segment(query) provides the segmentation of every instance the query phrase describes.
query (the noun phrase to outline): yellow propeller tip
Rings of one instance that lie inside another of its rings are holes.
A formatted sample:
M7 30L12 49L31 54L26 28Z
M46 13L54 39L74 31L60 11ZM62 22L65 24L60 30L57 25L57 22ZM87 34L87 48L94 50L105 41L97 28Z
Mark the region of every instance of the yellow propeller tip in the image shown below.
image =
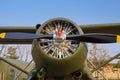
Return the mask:
M0 38L3 38L1 39L5 38L6 34L7 33L0 33Z
M120 35L117 35L117 37L116 42L120 42Z

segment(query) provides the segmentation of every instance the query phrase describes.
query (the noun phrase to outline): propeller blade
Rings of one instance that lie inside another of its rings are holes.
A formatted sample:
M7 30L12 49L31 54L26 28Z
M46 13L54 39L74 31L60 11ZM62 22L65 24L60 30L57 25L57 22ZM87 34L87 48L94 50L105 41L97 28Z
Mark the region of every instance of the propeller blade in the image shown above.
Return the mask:
M96 43L111 43L120 42L120 35L110 34L96 33L90 33L90 34L76 35L67 35L66 39L73 40L77 40L81 42L85 42ZM6 33L0 33L0 38L3 39L12 40L16 39L20 40L24 39L22 40L27 39L25 40L29 39L27 40L32 39L53 39L53 35L51 34L43 35L39 34L29 33L15 32L8 32Z
M3 39L52 39L53 37L53 35L51 34L47 35L43 35L31 33L27 33L15 32L8 32L6 33L0 33L0 38Z
M83 42L97 43L113 43L120 42L120 35L110 34L96 33L90 33L90 34L76 35L67 35L66 39L77 40Z

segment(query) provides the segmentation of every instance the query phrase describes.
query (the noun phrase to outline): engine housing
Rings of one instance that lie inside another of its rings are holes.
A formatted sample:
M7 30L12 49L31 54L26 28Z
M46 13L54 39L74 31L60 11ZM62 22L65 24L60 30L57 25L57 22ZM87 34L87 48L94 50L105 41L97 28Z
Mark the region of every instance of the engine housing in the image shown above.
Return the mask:
M87 54L87 48L85 43L74 41L76 40L66 40L66 36L68 35L83 34L82 30L81 29L77 24L70 20L65 18L56 18L49 20L45 22L45 23L40 26L36 33L37 34L42 34L44 35L49 34L53 34L53 39L49 40L48 38L47 40L43 39L37 40L36 38L33 42L32 51L32 56L35 62L36 66L36 67L38 70L43 67L47 70L47 75L50 76L64 76L74 72L78 70L83 70L84 64Z

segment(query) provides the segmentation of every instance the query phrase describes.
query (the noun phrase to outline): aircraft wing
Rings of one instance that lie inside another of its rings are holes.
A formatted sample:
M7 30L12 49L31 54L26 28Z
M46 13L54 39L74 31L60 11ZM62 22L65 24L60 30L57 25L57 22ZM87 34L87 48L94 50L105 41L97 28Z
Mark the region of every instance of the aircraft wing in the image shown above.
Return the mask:
M80 26L82 29L84 33L105 33L116 34L120 34L120 23L114 23L112 24L101 24L87 25L80 25Z
M0 33L5 32L22 32L31 33L35 33L36 29L35 26L0 26ZM32 43L32 39L25 39L23 40L24 39L20 40L16 39L18 40L13 39L13 40L4 39L0 39L0 44L31 44Z
M31 33L35 33L36 29L35 26L0 26L0 33L3 32L24 32Z

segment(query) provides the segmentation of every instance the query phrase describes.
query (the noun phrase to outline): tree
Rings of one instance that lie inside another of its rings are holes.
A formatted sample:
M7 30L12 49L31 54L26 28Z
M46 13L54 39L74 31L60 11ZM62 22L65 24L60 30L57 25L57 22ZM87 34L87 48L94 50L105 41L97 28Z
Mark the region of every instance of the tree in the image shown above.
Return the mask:
M6 58L17 59L20 57L16 54L16 49L18 49L11 46L9 48L8 46L7 54L4 55Z
M4 43L2 46L1 44L0 54L0 58L2 53L2 52L5 47Z
M97 66L101 65L102 64L109 59L110 59L110 55L108 54L107 49L103 48L96 47L98 46L96 44L92 44L93 47L91 48L89 54L90 52L90 54L89 58L88 56L89 60L91 60L94 65Z
M31 45L27 45L23 44L25 45L19 44L17 46L17 52L19 55L19 60L26 61L31 61L32 56L31 55Z

